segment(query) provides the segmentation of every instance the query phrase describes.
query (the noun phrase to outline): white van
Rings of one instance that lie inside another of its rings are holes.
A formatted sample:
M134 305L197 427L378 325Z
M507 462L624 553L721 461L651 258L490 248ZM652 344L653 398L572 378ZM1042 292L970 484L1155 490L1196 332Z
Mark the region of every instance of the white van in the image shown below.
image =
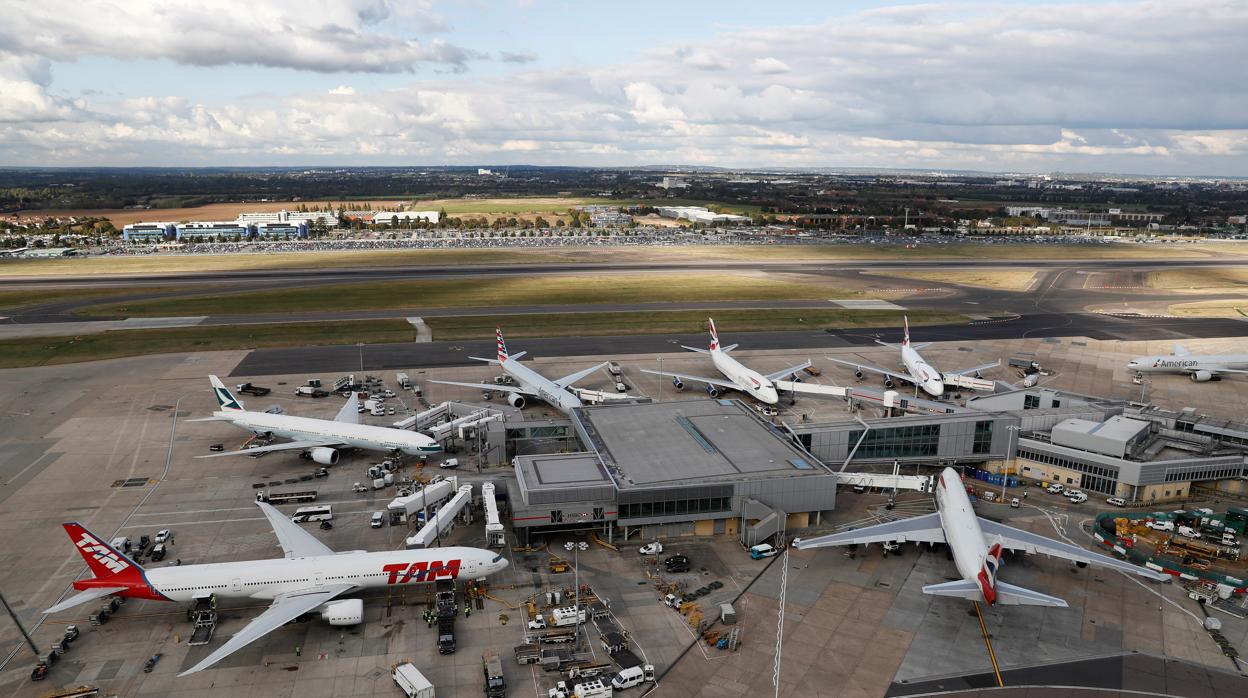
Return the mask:
M749 552L752 559L762 559L776 555L779 551L773 546L769 544L759 544L750 548Z
M1111 497L1106 500L1108 504L1119 507L1125 507L1126 503L1125 499L1117 497Z
M456 468L460 465L457 458L451 458L443 461L438 466L445 469Z
M611 686L613 690L621 690L633 687L641 684L644 679L644 672L640 666L635 666L620 670L611 681Z
M385 513L381 511L376 511L371 515L370 524L371 528L380 528L384 525Z

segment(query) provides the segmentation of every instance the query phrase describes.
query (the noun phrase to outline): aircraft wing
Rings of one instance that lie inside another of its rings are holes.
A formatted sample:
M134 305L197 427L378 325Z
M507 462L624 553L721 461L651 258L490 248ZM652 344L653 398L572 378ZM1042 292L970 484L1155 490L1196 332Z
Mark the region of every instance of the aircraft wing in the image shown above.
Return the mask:
M1230 374L1243 374L1248 373L1248 370L1228 368L1219 366L1217 367L1211 366L1204 369L1216 374L1221 374L1225 373ZM1192 370L1188 370L1185 372L1190 373L1195 372Z
M796 373L812 365L812 361L807 361L801 364L779 371L768 374L765 377L770 380L774 381L779 379Z
M354 584L338 584L315 587L289 592L276 597L272 605L216 650L191 668L178 675L180 677L195 673L207 668L301 615L312 611L321 605L354 588Z
M710 350L702 348L688 346L686 345L679 345L684 349L703 354L711 354ZM733 344L727 346L721 347L720 351L724 353L729 353L740 345L738 344Z
M295 450L322 447L335 447L345 445L340 441L325 439L327 440L300 440L252 448L248 448L199 456L195 458L211 458L246 455L287 450Z
M44 614L52 614L96 600L127 589L127 587L121 586L119 587L96 587L81 591L77 594L66 599L43 611Z
M1021 550L1031 554L1037 553L1140 575L1158 581L1168 580L1170 576L1131 563L1089 551L1081 547L1061 542L1045 536L1025 531L979 517L979 522L986 541L990 545L994 542L1001 542L1003 547L1013 550Z
M568 375L553 381L557 385L561 388L566 388L594 372L600 370L610 362L604 362L594 366Z
M483 390L506 392L516 393L524 395L536 395L536 393L519 387L506 385L448 381L432 380L428 382L465 387L477 388Z
M726 380L722 379L710 378L680 373L663 372L647 369L641 369L642 372L668 377L677 378L716 386L733 390L739 390L739 386Z
M797 549L856 544L864 544L882 542L917 542L942 543L946 541L938 512L916 517L808 539L797 539L792 542Z
M998 360L995 362L974 367L960 370L945 372L948 374L956 375L960 376L991 368L995 368L1000 366L1001 362Z
M831 361L859 369L887 376L896 379L908 382L915 380L909 375L884 369L867 364L850 362L828 357Z
M358 394L353 391L337 415L335 417L333 421L350 424L359 424L359 399Z
M334 551L301 527L293 522L270 504L263 502L256 503L268 519L284 551L286 559L293 558L334 555Z

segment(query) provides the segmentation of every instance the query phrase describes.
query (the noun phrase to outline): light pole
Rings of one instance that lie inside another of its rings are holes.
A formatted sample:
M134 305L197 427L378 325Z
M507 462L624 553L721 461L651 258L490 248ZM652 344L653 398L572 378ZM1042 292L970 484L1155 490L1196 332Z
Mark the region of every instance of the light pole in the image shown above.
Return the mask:
M1018 434L1021 430L1021 426L1017 425L1007 425L1006 429L1011 432L1012 436L1010 441L1011 445L1007 451L1006 458L1007 463L1012 460L1016 460L1015 453L1015 449L1017 442ZM1002 500L1005 504L1006 483L1008 475L1008 466L1002 469L1007 472L1002 472Z
M364 343L361 342L356 344L359 350L360 373L363 374L364 372L364 358L363 353Z
M588 549L588 544L583 541L575 542L571 541L567 541L564 546L566 550L574 553L574 619L576 635L575 649L579 651L580 645L580 634L581 620L579 604L579 552Z

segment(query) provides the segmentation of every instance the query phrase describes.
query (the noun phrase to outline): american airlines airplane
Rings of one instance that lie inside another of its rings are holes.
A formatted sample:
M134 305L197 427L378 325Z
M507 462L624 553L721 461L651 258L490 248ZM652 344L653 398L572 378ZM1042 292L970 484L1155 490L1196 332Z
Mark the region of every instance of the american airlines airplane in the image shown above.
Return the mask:
M722 389L736 390L745 393L766 404L773 405L779 403L779 390L794 392L814 392L799 383L796 373L810 366L810 361L775 372L764 375L745 366L728 354L739 345L721 347L713 320L708 318L711 341L707 349L703 349L682 345L687 350L708 355L714 366L726 379L705 377L688 374L642 369L645 373L669 377L677 390L683 390L685 380L704 384L707 393L713 397L717 397ZM780 380L788 375L791 380Z
M1183 344L1175 344L1173 354L1169 355L1136 358L1128 363L1128 368L1138 373L1175 373L1186 374L1194 382L1206 382L1221 374L1248 374L1248 354L1202 355L1191 354Z
M940 474L936 489L937 513L814 538L794 540L794 546L799 549L883 542L920 542L948 544L961 580L926 586L922 588L925 594L982 600L988 604L1067 607L1064 600L1003 582L998 579L1004 550L1018 550L1071 560L1081 567L1090 564L1140 575L1158 581L1169 580L1167 575L1032 533L977 517L958 473L952 468L945 468Z
M245 455L284 450L307 450L313 461L325 465L332 465L338 462L340 448L355 448L387 452L398 452L408 455L425 455L441 451L441 447L432 437L410 430L359 424L358 397L353 394L346 402L334 420L318 419L244 410L243 405L222 383L214 374L210 378L220 408L213 416L189 421L225 421L261 436L277 436L294 440L284 443L207 455L198 458Z
M395 587L461 577L475 579L506 569L508 561L492 551L463 547L368 552L358 551L336 553L269 504L256 502L272 525L286 558L164 567L147 570L76 522L63 525L94 576L72 584L80 592L44 611L52 614L108 596L183 602L209 596L269 601L271 605L215 651L179 676L199 672L304 614L318 613L333 626L359 625L363 617L363 599L340 597L366 589Z
M885 387L892 389L894 379L911 383L933 397L938 398L942 397L947 385L986 391L993 390L995 385L994 381L966 375L999 366L1001 361L956 371L942 373L926 362L917 351L931 344L911 345L908 324L908 318L904 318L904 336L899 346L875 340L881 345L900 349L903 363L906 369L905 374L895 372L861 363L854 363L829 357L830 360L855 368L855 376L861 380L864 370L880 374L885 376Z
M500 366L504 374L514 379L518 385L512 386L491 384L434 380L429 382L475 388L490 391L501 391L509 393L507 398L510 405L518 409L525 407L527 397L535 397L542 400L566 413L584 404L574 392L573 384L610 363L604 362L561 378L553 380L546 378L532 369L520 363L519 359L527 353L523 351L513 354L509 354L500 328L496 328L497 359L470 357L476 360Z

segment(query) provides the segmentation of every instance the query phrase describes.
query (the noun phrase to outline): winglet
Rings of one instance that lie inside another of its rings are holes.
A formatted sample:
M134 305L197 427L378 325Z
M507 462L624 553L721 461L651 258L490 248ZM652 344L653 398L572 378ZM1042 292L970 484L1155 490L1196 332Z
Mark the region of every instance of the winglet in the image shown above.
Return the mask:
M711 340L708 349L713 352L719 349L719 341L713 319L708 318L708 323Z
M228 389L216 375L209 375L210 381L213 387L215 396L222 411L243 411L243 405Z

